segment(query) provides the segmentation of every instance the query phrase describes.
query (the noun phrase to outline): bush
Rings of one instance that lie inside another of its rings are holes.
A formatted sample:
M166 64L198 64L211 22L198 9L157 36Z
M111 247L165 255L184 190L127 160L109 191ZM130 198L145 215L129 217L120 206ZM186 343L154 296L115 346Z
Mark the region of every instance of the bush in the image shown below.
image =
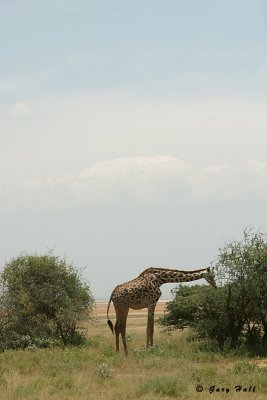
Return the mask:
M226 319L226 313L223 308L223 304L226 294L225 288L217 288L217 290L209 286L203 286L195 285L190 287L186 287L181 285L175 289L175 299L167 304L167 310L170 311L163 316L159 321L162 326L171 326L179 329L183 329L187 327L193 328L193 337L200 339L209 339L216 340L220 348L223 348L225 342L228 337L229 328Z
M78 326L81 321L89 318L94 302L88 285L82 281L78 272L72 265L68 265L65 260L60 259L51 254L42 256L34 255L26 255L18 257L7 264L1 274L2 286L0 304L2 311L2 317L0 314L0 335L2 346L13 347L10 339L14 336L21 339L16 339L17 347L22 348L28 345L23 344L23 338L30 338L30 342L38 347L42 347L47 343L59 341L65 345L83 343L82 335L78 330Z
M0 345L1 350L10 349L19 350L19 349L23 350L30 349L28 350L33 350L37 348L51 348L59 345L60 341L54 338L50 337L37 337L26 335L20 335L14 332L10 332L10 335L7 337L5 339Z
M159 321L163 325L182 329L186 327L191 327L198 338L215 340L220 348L236 349L241 345L262 354L266 351L267 335L267 245L266 239L263 234L245 230L243 240L239 242L235 241L227 244L220 252L215 268L217 279L221 285L216 289L206 286L197 286L185 287L180 285L176 288L174 300L168 303L167 308L169 312Z

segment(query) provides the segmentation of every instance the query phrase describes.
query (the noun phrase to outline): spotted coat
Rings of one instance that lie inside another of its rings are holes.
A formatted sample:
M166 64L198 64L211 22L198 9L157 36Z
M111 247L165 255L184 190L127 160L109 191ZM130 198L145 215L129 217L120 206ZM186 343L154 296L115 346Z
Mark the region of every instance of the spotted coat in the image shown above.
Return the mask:
M190 271L185 271L163 268L155 268L151 267L146 269L136 278L115 287L111 295L108 306L107 313L108 324L113 333L114 332L113 325L108 316L111 301L113 302L116 314L115 334L116 336L116 350L119 351L119 335L121 335L125 353L128 354L126 339L126 322L129 309L136 309L148 308L147 337L147 347L153 345L154 321L154 312L156 304L161 295L160 286L165 283L178 282L187 282L205 278L211 285L216 286L213 276L209 268Z

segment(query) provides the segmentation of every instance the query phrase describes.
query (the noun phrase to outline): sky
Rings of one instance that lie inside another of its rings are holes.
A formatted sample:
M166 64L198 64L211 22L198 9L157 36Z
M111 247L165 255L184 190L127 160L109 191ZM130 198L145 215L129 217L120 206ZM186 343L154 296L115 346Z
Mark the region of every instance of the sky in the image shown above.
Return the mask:
M95 299L107 299L115 286L135 277L148 266L154 266L190 270L204 268L215 262L221 248L229 241L240 240L246 226L267 233L267 6L265 1L234 0L187 0L137 0L133 2L118 0L12 0L0 2L0 141L0 267L21 254L45 254L50 250L83 271L82 275L90 284ZM167 284L162 287L163 298L169 298L174 285Z

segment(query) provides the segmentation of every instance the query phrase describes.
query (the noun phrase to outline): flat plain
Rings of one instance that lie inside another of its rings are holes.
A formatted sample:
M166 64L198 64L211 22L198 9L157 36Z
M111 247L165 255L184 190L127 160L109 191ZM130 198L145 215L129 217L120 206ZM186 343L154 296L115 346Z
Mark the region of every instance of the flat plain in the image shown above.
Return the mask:
M147 310L130 311L127 324L129 356L125 357L122 351L115 353L115 340L107 325L106 313L107 303L98 303L94 311L93 321L80 326L89 338L87 345L80 347L73 347L17 351L9 350L0 354L0 399L7 400L27 399L36 400L128 400L135 399L150 400L171 399L204 400L209 398L222 399L245 399L262 400L267 398L267 361L263 358L250 358L244 355L216 353L208 349L202 342L190 341L190 334L187 330L168 333L162 331L157 323L155 327L155 346L149 349L144 348ZM156 319L164 313L165 302L158 302L156 313ZM110 307L110 318L115 322L114 307Z

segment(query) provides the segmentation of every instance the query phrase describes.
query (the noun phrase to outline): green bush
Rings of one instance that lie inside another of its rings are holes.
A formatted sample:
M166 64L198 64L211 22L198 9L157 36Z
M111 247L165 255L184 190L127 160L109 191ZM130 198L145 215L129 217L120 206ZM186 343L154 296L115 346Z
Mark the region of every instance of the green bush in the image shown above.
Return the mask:
M2 286L0 304L2 312L0 318L0 338L2 347L25 348L30 346L43 347L50 346L50 344L60 342L65 345L70 344L82 344L83 336L78 330L79 323L89 318L94 302L93 298L88 285L82 281L78 272L72 265L68 265L65 260L60 259L51 254L42 256L34 255L24 255L12 260L4 268L1 274L1 280Z
M26 349L33 350L37 348L51 348L60 345L61 342L57 339L52 337L37 337L26 335L20 335L15 332L10 332L10 336L3 341L0 345L1 350L10 349L18 350L20 349L24 350Z
M219 285L217 289L207 286L196 286L187 287L180 285L174 291L175 299L167 304L168 313L159 322L165 327L174 327L180 329L187 327L193 328L193 333L196 337L216 341L220 349L236 349L240 346L250 349L250 353L263 354L267 351L267 245L266 238L263 234L245 230L243 240L228 243L219 252L219 256L214 268Z

